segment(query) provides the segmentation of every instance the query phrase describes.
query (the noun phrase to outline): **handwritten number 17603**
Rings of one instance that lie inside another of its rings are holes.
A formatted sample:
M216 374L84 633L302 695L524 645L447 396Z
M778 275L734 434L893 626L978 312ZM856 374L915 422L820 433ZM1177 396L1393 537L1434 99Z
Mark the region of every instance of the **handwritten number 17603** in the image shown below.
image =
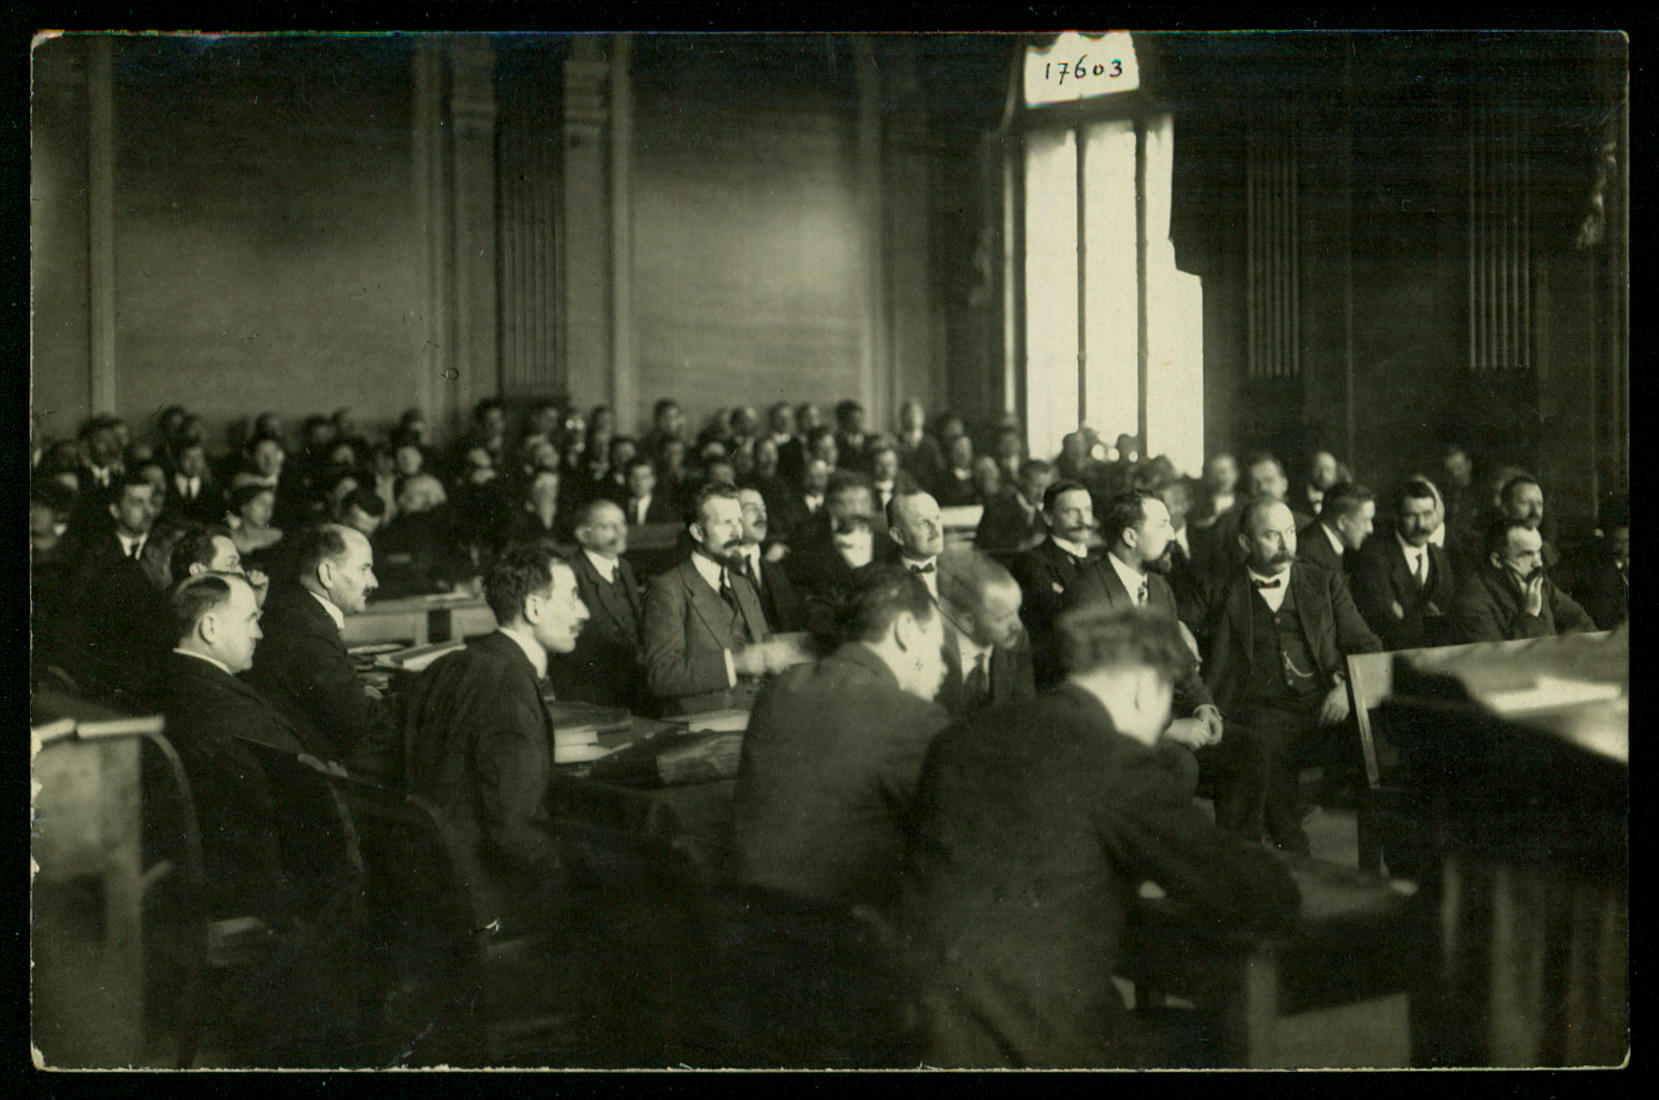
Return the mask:
M1062 61L1045 63L1044 80L1054 79L1055 71L1058 75L1058 83L1063 84L1067 78L1082 79L1090 76L1115 78L1122 75L1122 59L1115 59L1090 66L1087 61L1087 55L1083 55L1073 62Z

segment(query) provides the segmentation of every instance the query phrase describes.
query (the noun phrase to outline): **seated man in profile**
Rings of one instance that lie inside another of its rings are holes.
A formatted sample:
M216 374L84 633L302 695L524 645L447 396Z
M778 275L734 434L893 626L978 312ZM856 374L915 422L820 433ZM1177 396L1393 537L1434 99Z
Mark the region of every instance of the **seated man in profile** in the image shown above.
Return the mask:
M1008 570L984 554L966 547L944 551L936 561L939 574L939 606L947 624L944 634L945 675L936 701L955 719L990 706L1035 695L1031 647L1020 618L1022 591Z
M1193 660L1173 621L1151 612L1094 606L1062 615L1067 681L1052 693L984 711L952 724L933 738L922 767L909 833L902 911L924 985L921 998L929 1065L957 1067L1107 1067L1170 1064L1170 1056L1147 1041L1113 985L1124 928L1142 882L1149 879L1220 930L1287 930L1299 915L1298 889L1285 868L1269 853L1211 825L1153 749L1169 719L1173 685Z
M472 574L472 564L461 547L461 535L441 483L431 475L422 473L400 479L396 492L397 515L374 535L374 554L383 575L383 599L448 591Z
M193 576L209 572L242 575L254 589L257 601L262 606L268 593L269 580L259 569L244 570L229 529L221 526L203 526L189 529L172 546L169 561L169 574L172 585Z
M1537 528L1523 517L1501 519L1492 524L1487 536L1488 560L1460 577L1450 625L1454 644L1545 637L1566 633L1596 631L1596 624L1575 600L1559 589L1547 574L1543 551L1544 542Z
M403 725L410 793L432 804L465 875L477 928L501 921L497 934L512 935L541 927L560 888L560 867L547 800L553 754L552 729L543 691L548 652L570 653L588 617L569 565L536 545L509 545L485 575L485 597L500 626L496 632L470 640L464 649L444 656L419 675L409 693Z
M891 566L875 566L860 577L845 612L846 642L830 656L785 672L760 693L744 739L735 795L734 872L736 880L812 899L890 912L897 900L902 824L929 739L950 717L931 700L941 679L941 619L921 581Z
M324 760L337 761L362 778L396 784L396 722L377 692L360 679L342 637L346 616L361 613L377 585L370 542L360 532L333 523L302 528L292 543L297 578L276 585L265 605L264 638L248 677L298 729L307 751Z
M1027 460L1019 465L1017 479L1012 480L1012 490L987 502L975 538L975 548L989 551L1002 550L1028 550L1042 543L1049 531L1043 517L1044 494L1054 479L1053 466L1041 460Z
M621 506L607 499L595 499L580 510L574 532L580 550L570 559L580 597L591 613L572 653L551 655L548 676L560 699L627 708L640 714L649 703L645 690L640 633L643 595L632 568L623 555L627 545L627 526Z
M163 708L168 738L177 748L189 775L203 846L209 918L254 914L274 926L286 915L288 901L276 840L277 808L256 756L244 742L251 741L297 755L304 749L295 729L263 696L236 676L250 667L261 632L253 588L239 575L208 572L185 577L170 594L177 643L164 664Z

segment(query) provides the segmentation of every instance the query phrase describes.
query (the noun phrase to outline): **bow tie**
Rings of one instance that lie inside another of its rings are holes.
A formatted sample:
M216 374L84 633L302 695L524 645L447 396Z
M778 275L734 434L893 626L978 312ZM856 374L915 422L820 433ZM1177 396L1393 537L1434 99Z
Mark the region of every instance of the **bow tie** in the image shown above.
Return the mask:
M930 563L923 565L913 565L909 566L909 571L914 574L923 574L932 573L936 570L934 564Z
M1281 587L1282 578L1277 578L1271 581L1265 581L1252 578L1252 583L1255 589L1276 589Z

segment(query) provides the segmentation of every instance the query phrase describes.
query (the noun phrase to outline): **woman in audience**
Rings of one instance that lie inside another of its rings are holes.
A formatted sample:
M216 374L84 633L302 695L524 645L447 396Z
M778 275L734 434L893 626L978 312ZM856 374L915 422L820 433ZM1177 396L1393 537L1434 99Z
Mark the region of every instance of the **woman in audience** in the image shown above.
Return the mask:
M283 531L271 525L275 502L275 490L269 486L239 477L230 494L226 523L232 534L232 539L245 566L271 573L275 547L283 540Z

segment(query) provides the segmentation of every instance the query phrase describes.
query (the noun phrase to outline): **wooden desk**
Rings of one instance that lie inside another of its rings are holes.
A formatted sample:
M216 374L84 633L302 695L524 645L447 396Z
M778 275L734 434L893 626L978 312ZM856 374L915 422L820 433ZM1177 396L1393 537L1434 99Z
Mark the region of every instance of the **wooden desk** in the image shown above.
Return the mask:
M160 716L137 718L55 693L40 693L33 708L57 737L37 747L32 764L34 796L32 857L37 868L32 881L32 1041L50 1066L112 1068L139 1064L144 1052L143 874L140 759L142 735L163 729ZM61 735L67 722L74 731Z
M1143 900L1131 919L1120 953L1120 972L1135 985L1137 1008L1159 1005L1167 993L1186 998L1218 1024L1222 1064L1247 1068L1317 1068L1406 1066L1409 1053L1405 997L1433 966L1433 916L1423 904L1391 887L1385 879L1307 857L1285 857L1302 896L1302 918L1296 932L1281 937L1215 936L1166 900ZM1364 1032L1363 1043L1344 1042L1333 1054L1325 1021L1299 1029L1297 1018L1319 1011L1333 1017L1348 1007L1370 1002L1373 1015L1390 1008L1379 1001L1399 997L1392 1009L1398 1028L1346 1028Z
M488 633L496 629L495 618L482 597L467 595L432 594L371 602L364 611L346 618L341 637L347 646L392 642L421 645L453 638L465 638Z

